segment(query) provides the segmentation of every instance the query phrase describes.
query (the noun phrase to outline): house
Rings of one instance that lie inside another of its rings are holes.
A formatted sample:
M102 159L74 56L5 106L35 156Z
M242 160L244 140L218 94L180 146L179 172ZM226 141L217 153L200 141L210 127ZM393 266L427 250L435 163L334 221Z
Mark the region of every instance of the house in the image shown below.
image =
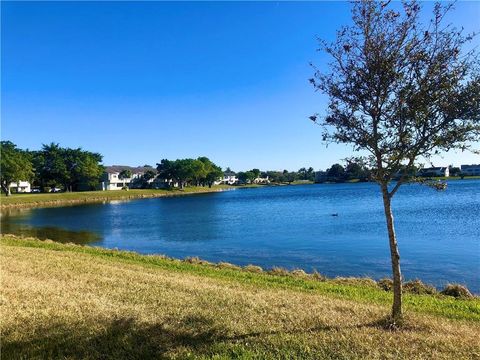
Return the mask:
M222 178L219 180L214 182L215 185L223 184L232 185L239 183L235 172L224 172L223 178Z
M253 182L255 184L268 184L270 183L269 176L267 175L263 176L265 177L261 177L261 176L254 179Z
M10 183L9 188L10 188L12 192L21 193L30 193L31 191L31 186L30 182L26 181L17 181L19 182L14 182Z
M449 168L448 166L446 167L436 167L424 168L420 170L417 174L417 176L435 177L436 176L449 177Z
M105 172L103 176L101 186L102 190L120 190L125 187L130 188L142 187L145 182L142 178L144 174L147 170L153 170L153 168L147 167L134 167L118 165L114 165L112 166L108 166L105 168ZM129 170L133 176L127 178L120 179L120 173L125 170ZM151 183L155 180L151 179L146 182Z
M461 165L461 173L465 175L472 176L480 176L480 164L473 164L471 165Z

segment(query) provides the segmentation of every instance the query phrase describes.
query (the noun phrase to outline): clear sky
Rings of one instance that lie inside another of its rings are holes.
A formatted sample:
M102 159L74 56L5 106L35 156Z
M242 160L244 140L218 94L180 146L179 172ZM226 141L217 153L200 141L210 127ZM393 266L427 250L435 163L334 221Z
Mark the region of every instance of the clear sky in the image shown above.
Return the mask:
M308 63L324 64L325 59L317 50L316 38L333 39L336 29L350 21L349 3L343 2L192 2L2 2L1 7L1 60L2 140L11 140L21 148L39 149L43 143L58 142L63 146L79 147L104 154L104 164L154 165L163 158L207 156L224 168L228 166L237 171L251 168L296 170L304 166L322 169L352 154L350 147L338 145L324 146L321 142L321 130L308 120L308 115L323 111L326 100L307 83L313 72ZM479 30L480 2L459 2L451 21L467 30ZM464 153L446 155L434 162L439 165L480 162L480 156ZM431 9L433 3L426 3L424 9Z

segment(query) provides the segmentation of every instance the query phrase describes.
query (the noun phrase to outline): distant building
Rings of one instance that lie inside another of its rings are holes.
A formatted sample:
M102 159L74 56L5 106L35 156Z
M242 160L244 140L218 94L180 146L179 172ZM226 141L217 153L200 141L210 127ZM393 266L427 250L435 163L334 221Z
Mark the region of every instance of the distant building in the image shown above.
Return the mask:
M461 173L470 176L480 176L480 164L474 164L470 165L461 165Z
M120 190L125 187L131 188L140 187L143 183L142 178L144 174L148 170L152 170L152 168L146 167L135 167L116 165L111 166L107 166L104 173L101 184L102 190ZM120 173L125 170L130 170L132 174L131 178L120 179ZM152 179L147 182L151 183L155 180Z
M12 192L23 193L27 193L31 192L31 186L30 182L26 181L17 181L19 182L14 182L10 183L9 187Z
M269 176L267 175L263 177L258 177L253 180L253 183L258 184L268 184L270 183Z
M233 185L238 183L238 179L235 172L224 172L223 178L217 181L215 181L215 185L225 184L229 185Z
M419 176L434 176L449 177L449 168L448 166L446 167L436 167L424 168L420 170L417 174Z

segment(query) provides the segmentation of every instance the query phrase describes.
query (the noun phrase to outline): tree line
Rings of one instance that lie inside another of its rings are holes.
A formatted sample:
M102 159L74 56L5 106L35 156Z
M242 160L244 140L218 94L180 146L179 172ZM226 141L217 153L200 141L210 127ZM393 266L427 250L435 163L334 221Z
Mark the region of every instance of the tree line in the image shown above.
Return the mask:
M222 177L223 173L222 169L206 157L200 157L196 159L189 158L173 160L163 159L157 165L158 178L165 181L170 185L177 184L181 189L188 185L203 186L207 186L211 187L215 181Z
M1 186L6 195L10 195L10 184L22 180L31 182L34 186L46 191L60 187L67 191L92 190L96 189L100 181L104 171L101 154L83 150L79 148L74 149L61 147L55 143L43 145L41 149L37 151L24 150L19 148L10 141L1 141Z

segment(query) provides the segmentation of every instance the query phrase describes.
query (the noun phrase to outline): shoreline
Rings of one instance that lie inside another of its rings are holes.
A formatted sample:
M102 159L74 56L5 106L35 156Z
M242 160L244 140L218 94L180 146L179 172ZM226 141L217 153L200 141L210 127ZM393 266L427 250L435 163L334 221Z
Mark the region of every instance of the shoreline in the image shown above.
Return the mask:
M224 269L263 275L287 277L308 281L323 282L339 285L366 287L391 293L391 278L384 278L377 280L367 276L344 276L328 277L316 271L309 273L299 267L291 270L273 265L273 266L266 268L254 264L250 264L243 266L223 261L215 262L202 259L196 256L191 256L183 258L177 258L158 253L144 254L131 250L123 250L115 248L108 248L100 246L94 246L87 244L80 244L68 242L62 242L49 239L42 239L34 237L6 233L0 235L0 240L3 241L7 238L7 242L11 241L26 242L27 246L31 246L37 248L48 248L52 247L59 250L63 247L72 248L83 248L85 251L80 250L80 252L95 253L93 252L108 253L114 253L116 258L122 258L122 255L132 256L136 258L158 259L173 263L179 263L216 269ZM403 282L404 294L429 296L443 298L455 298L451 296L442 294L441 287L422 282L421 279L416 278ZM473 296L470 298L460 298L465 301L472 300L480 300L479 294L470 292ZM448 283L445 287L452 283ZM466 286L462 285L468 290Z
M128 191L120 190L77 192L63 193L19 194L11 195L10 197L2 196L1 199L0 210L5 210L19 208L36 208L62 206L69 206L117 201L126 201L140 199L145 199L167 197L213 193L234 190L236 187L226 186L216 186L211 188L195 187L190 187L183 190L177 189L170 189L172 190L162 189L155 190L149 189L133 189ZM4 203L6 199L9 203Z

